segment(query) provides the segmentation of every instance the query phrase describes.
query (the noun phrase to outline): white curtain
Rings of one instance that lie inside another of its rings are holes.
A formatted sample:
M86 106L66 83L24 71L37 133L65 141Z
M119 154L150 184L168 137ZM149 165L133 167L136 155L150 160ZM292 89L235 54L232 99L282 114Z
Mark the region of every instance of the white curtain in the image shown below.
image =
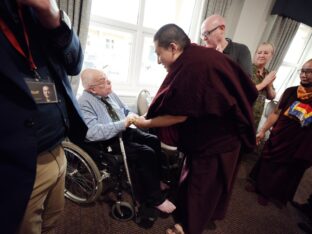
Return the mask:
M269 70L278 70L279 66L281 65L284 58L293 39L299 27L300 23L296 21L286 17L274 15L271 15L268 23L262 38L262 42L266 41L272 43L275 47L275 54L268 67Z
M87 39L90 17L92 0L57 0L57 2L60 8L61 9L66 12L71 20L72 24L72 26L79 37L83 51L85 50ZM70 79L73 91L76 93L78 89L79 82L79 78L77 77L70 77Z
M203 20L209 16L214 14L218 14L224 17L226 13L227 9L228 9L232 2L232 0L206 0L206 4L205 5L206 7L204 16Z

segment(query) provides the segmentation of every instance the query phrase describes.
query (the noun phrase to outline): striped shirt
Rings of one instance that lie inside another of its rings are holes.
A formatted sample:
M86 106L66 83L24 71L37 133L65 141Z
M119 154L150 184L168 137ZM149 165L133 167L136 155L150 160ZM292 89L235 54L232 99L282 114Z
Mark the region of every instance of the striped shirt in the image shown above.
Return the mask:
M127 106L123 104L119 97L114 93L109 94L107 100L112 106L116 112L120 120L115 122L114 123L106 109L105 103L101 102L101 97L94 95L84 90L83 93L78 100L83 116L88 128L86 139L90 141L101 141L110 139L118 135L122 131L126 131L125 122L125 118L130 112Z

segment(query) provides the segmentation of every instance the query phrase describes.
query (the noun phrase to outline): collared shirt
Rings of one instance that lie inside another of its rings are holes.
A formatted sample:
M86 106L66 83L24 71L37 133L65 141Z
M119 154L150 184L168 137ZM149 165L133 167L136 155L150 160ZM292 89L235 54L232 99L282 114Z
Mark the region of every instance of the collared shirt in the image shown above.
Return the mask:
M127 106L123 104L119 97L114 93L109 94L107 100L112 106L116 112L120 120L113 122L106 108L105 103L101 101L101 98L86 91L84 91L78 101L85 121L88 127L87 135L86 138L91 141L101 141L110 139L118 135L122 131L126 131L125 122L125 118L130 112Z

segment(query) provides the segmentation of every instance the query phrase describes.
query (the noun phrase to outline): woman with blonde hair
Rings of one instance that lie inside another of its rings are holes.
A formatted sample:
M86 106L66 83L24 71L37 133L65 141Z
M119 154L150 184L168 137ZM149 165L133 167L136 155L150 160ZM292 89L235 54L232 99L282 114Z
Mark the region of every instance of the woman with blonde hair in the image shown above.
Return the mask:
M253 111L255 120L255 127L257 128L259 124L264 108L266 98L267 99L272 100L275 98L276 94L275 90L273 86L273 82L276 77L276 71L269 72L265 66L269 63L272 58L274 54L274 46L270 43L264 42L259 45L255 53L253 60L253 74L252 79L255 84L257 89L259 93L258 97L253 107Z

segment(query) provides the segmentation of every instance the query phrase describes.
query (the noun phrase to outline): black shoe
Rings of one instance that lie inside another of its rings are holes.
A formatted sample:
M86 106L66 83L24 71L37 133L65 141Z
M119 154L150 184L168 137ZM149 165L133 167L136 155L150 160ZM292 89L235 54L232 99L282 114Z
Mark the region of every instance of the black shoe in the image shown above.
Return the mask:
M143 205L139 208L137 224L141 227L147 229L151 228L158 217L157 212L155 208L146 206L147 205Z
M308 234L312 234L312 228L309 224L303 223L298 223L298 227L306 233Z
M143 216L139 217L138 221L139 220L138 222L137 220L137 225L145 229L149 229L152 228L153 225L156 220L156 219L152 217L148 217Z

